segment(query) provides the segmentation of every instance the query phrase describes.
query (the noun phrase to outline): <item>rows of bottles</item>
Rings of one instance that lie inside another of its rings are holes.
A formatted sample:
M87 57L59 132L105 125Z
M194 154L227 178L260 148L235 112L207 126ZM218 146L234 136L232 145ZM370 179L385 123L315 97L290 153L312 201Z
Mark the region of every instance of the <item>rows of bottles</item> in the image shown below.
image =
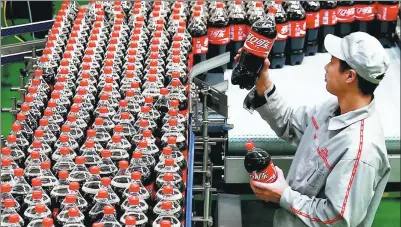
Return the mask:
M326 34L333 34L343 37L353 32L360 31L366 32L376 37L386 48L394 45L394 38L396 23L398 17L400 2L396 1L230 1L226 2L210 1L207 8L202 1L193 2L200 17L195 28L190 31L197 44L194 49L195 63L210 58L227 51L231 52L231 61L228 65L229 69L234 66L233 58L237 52L243 45L255 22L269 15L271 7L275 8L273 15L277 26L277 36L273 47L269 55L271 63L271 68L281 68L285 65L296 65L302 63L304 56L314 55L318 52L326 52L323 44ZM224 72L228 66L223 66L212 71L214 72ZM259 34L267 32L260 28Z
M188 71L192 64L192 37L188 30L196 21L196 9L189 10L189 3L182 1L173 2L161 1L91 1L84 8L73 1L64 1L49 32L45 48L37 63L33 78L30 82L22 105L6 141L6 146L1 149L1 194L0 199L1 213L0 226L70 226L132 226L176 227L184 225L185 207L187 141Z

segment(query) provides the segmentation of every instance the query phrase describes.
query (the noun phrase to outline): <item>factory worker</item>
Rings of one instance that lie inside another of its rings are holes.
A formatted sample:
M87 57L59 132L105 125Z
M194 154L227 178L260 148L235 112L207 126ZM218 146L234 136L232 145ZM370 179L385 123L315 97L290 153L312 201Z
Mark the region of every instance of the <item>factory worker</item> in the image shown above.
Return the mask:
M326 89L337 98L328 100L319 106L293 108L287 104L280 94L280 88L275 86L269 77L269 61L266 59L255 86L245 99L244 107L258 112L279 137L298 147L287 176L277 166L278 178L273 184L250 181L251 189L260 200L276 203L281 207L274 212L273 226L278 227L324 226L353 227L371 226L390 174L390 167L380 120L375 104L374 91L384 77L389 64L388 56L379 41L367 33L355 32L343 38L328 34L323 42L328 52L332 56L330 61L325 67Z

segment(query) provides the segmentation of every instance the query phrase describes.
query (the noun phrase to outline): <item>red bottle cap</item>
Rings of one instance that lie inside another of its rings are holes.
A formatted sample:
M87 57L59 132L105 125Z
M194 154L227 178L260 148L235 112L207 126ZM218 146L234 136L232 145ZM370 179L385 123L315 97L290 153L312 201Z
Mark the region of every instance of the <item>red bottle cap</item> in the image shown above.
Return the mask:
M35 130L34 136L37 137L43 137L44 135L44 131L39 129Z
M136 224L136 217L134 216L126 216L125 218L125 222L126 226L130 225L135 226Z
M49 100L48 105L48 107L52 108L56 107L57 104L55 100Z
M138 146L141 148L146 148L148 146L148 142L146 140L142 140L138 142Z
M40 122L40 126L48 126L48 119L40 119L39 124Z
M130 185L129 190L131 193L135 192L139 192L140 188L140 185L136 183L134 183Z
M60 97L60 93L57 91L53 91L51 95L51 98L54 99L59 99Z
M157 71L157 67L151 67L149 70L149 74L156 74L158 70ZM150 80L148 81L154 82L156 81L152 81ZM153 76L155 75L150 75Z
M15 207L15 201L12 199L5 199L3 202L4 207L8 208L13 207Z
M112 140L112 142L117 143L121 142L121 136L119 135L113 135Z
M140 127L145 127L149 126L149 124L148 120L140 120Z
M22 121L26 120L26 118L25 114L21 113L18 113L17 116L17 120Z
M62 125L62 126L61 130L62 128L62 132L66 132L66 133L70 132L71 129L70 125Z
M245 142L245 149L248 151L252 151L254 148L254 143L250 141L249 140L246 144Z
M153 103L154 100L152 96L146 96L145 99L145 103Z
M168 113L169 113L169 116L177 116L178 114L178 110L176 109L170 109Z
M76 115L70 114L67 116L67 118L69 122L73 122L77 120Z
M2 158L1 162L2 164L2 166L10 166L11 164L11 159L9 158Z
M168 121L170 126L176 126L177 124L177 120L175 119L171 119Z
M76 195L74 194L69 194L67 195L66 195L65 199L66 203L76 203Z
M166 166L173 166L174 164L174 159L165 159L165 163L164 161L165 165Z
M150 107L148 106L142 106L141 108L141 112L145 113L149 113L150 111Z
M91 166L90 169L90 173L93 174L99 174L100 172L100 167L98 166Z
M121 119L130 119L130 114L128 112L125 112L121 113Z
M69 172L66 170L62 170L58 172L58 177L61 179L67 179L69 175Z
M95 142L91 140L85 142L85 147L88 148L93 148L95 144Z
M11 154L11 148L9 147L3 147L1 150L1 154L6 156ZM9 137L12 135L7 136Z
M160 94L163 95L167 95L169 91L168 90L167 88L161 88L160 90Z
M44 161L46 162L42 162L40 165L41 169L50 169L51 168L51 164L50 161Z
M32 198L35 199L41 199L43 195L42 191L40 191L36 190L38 191L33 191L32 194Z
M41 141L35 140L34 142L33 140L32 146L33 144L33 148L41 148L42 146L42 142Z
M108 94L106 93L102 93L100 96L100 100L108 100L109 98Z
M132 82L131 84L131 88L135 88L133 89L138 88L139 88L139 84L140 86L139 82Z
M17 177L22 177L24 174L24 169L20 168L16 169L14 169L14 175Z
M125 169L128 168L129 164L128 161L122 160L120 161L119 161L118 165L119 163L119 167L120 169L123 168Z
M32 151L30 155L31 157L31 159L38 159L40 156L40 152L36 151Z
M168 173L170 172L166 173L165 173L163 177L164 180L167 181L173 181L174 180L174 176L173 173Z
M71 182L69 185L69 189L73 191L75 191L79 190L80 186L78 182Z
M162 205L161 205L163 210L167 210L172 209L172 202L170 201L162 201Z
M16 135L9 135L7 138L8 143L14 143L18 140L17 139ZM3 147L6 148L7 150L7 147ZM18 125L20 125L19 123Z
M133 171L131 174L131 179L136 180L140 180L142 175L142 173L138 171Z
M36 204L35 207L35 211L38 213L44 213L46 210L46 206L42 204Z
M67 147L61 147L60 150L60 154L63 155L68 155L70 153L70 149Z
M156 82L156 76L154 75L149 75L148 80L151 82Z
M76 208L69 208L68 211L68 216L71 217L77 217L79 214L79 210Z
M98 125L103 125L104 123L104 119L102 118L96 118L95 120L95 124Z
M34 187L38 187L42 185L42 180L39 178L33 178L31 181L32 186Z
M69 142L69 136L67 135L61 135L60 138L60 142L67 143L65 142Z
M111 151L109 150L105 150L101 151L101 156L104 158L110 158L111 156Z
M87 136L90 137L95 137L96 135L96 130L92 129L88 129L87 132Z
M133 152L133 157L134 159L138 159L142 158L143 155L141 151L137 151Z
M114 130L114 132L117 132L122 133L123 131L123 126L121 125L115 125Z
M9 184L5 184L1 185L1 192L3 193L7 193L11 192L11 185Z
M171 222L168 220L162 220L160 223L160 227L171 227Z
M107 198L109 194L107 190L103 189L102 189L98 191L98 197L101 198Z
M144 130L142 134L144 138L145 137L151 137L152 135L152 131L147 129L148 130Z
M50 218L47 217L43 219L42 223L43 227L52 227L53 225L53 220L54 219Z
M111 206L108 205L104 207L104 214L114 214L114 208L115 207Z
M163 152L164 155L171 155L172 153L172 148L168 146L166 147L164 147L162 152Z
M180 61L180 57L176 56L175 56L172 58L174 64L175 63L179 63Z
M104 227L104 224L102 223L93 223L92 227Z
M102 106L99 108L99 112L102 113L108 113L109 111L107 107L106 106Z
M169 185L165 186L163 188L163 193L169 195L173 194L173 186Z
M18 214L12 214L8 216L8 222L11 223L19 223L20 219Z
M86 158L83 156L77 156L75 159L75 163L78 165L84 165L86 161Z
M138 205L139 203L139 197L137 196L130 196L129 199L129 204L132 205Z

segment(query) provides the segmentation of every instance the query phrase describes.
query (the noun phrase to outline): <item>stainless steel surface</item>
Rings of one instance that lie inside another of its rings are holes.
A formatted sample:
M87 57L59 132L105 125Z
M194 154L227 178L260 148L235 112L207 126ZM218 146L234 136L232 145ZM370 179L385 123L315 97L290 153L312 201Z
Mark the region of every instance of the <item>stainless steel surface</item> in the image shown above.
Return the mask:
M32 48L34 47L38 50L43 50L45 46L46 40L47 39L37 39L39 40L26 41L26 42L14 44L2 45L1 50L1 56L3 57L9 55L13 55L23 53L30 53L32 52Z
M10 112L8 113L12 114L12 122L15 122L16 120L16 116L19 111L19 108L17 108L17 101L16 97L11 97L11 108L1 108L1 112Z
M207 227L212 226L213 223L212 222L211 217L209 217L210 205L210 183L208 182L207 181L204 185L204 205L203 210L204 208L203 216L203 220L208 220L203 222L203 227Z
M225 159L225 163L224 174L225 178L224 179L226 183L249 183L250 178L244 167L244 157L240 156L227 156ZM400 155L388 155L391 167L391 172L389 182L400 182L400 173L401 175L400 166ZM293 156L272 156L273 161L276 166L280 167L283 171L285 176L287 175L293 159Z
M242 227L242 220L241 203L241 199L239 195L227 194L218 194L217 200L217 204L218 220L217 227Z

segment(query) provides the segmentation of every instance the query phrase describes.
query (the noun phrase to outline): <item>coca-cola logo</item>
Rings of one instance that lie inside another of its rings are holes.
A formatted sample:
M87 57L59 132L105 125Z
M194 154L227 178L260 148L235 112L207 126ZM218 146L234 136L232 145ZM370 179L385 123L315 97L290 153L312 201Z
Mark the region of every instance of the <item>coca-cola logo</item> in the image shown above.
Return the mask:
M226 37L225 33L225 30L215 30L211 32L211 37L216 38L224 38Z
M269 177L267 173L265 172L261 172L259 173L254 173L250 174L250 178L255 181L264 182L268 182L273 181L274 178L275 180L275 175L273 175Z
M288 32L288 26L282 26L282 27L280 31L281 34L287 34Z
M356 13L360 15L368 15L373 14L373 7L371 6L367 6L365 7L360 7L356 9Z
M354 16L355 12L355 8L341 9L340 7L337 12L337 16L346 17L350 17Z
M251 33L249 33L246 42L248 42L252 44L253 46L258 47L265 49L268 49L269 47L270 41L266 39L261 39L255 36Z

